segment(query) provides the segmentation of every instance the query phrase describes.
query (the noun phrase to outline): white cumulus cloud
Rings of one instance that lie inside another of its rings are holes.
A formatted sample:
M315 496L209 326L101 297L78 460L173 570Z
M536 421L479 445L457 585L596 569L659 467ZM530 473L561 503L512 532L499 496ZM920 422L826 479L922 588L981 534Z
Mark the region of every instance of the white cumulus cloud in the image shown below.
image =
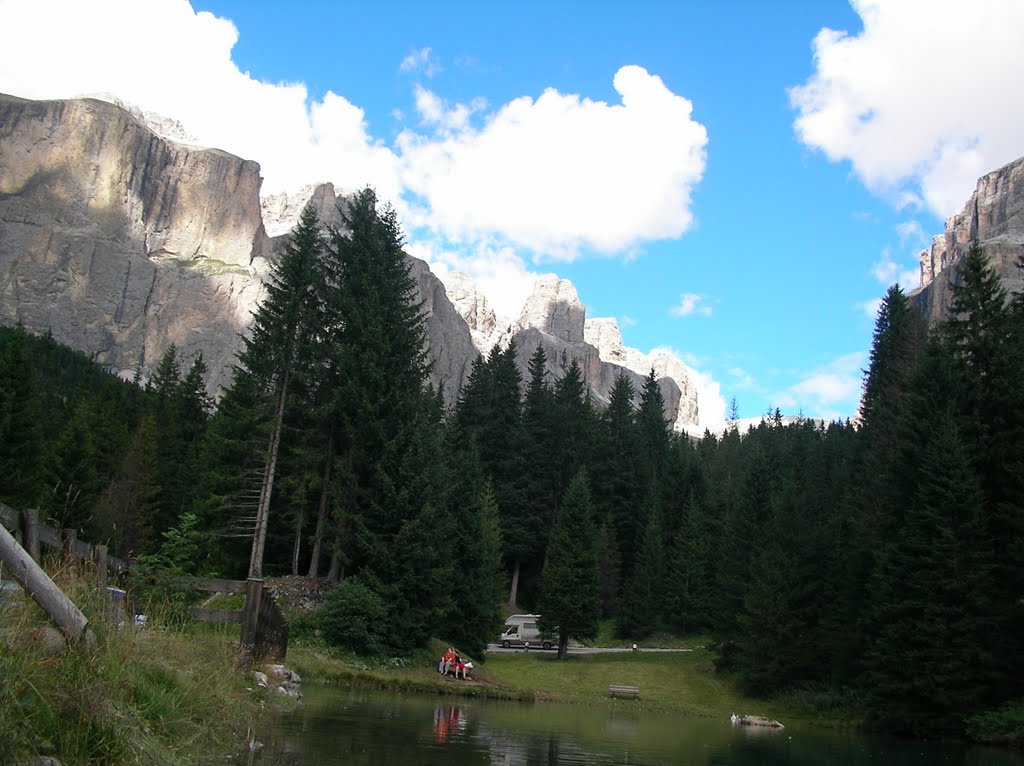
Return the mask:
M848 160L867 187L888 196L898 208L923 201L931 211L943 218L961 207L972 192L978 177L1024 154L1024 99L1017 97L1012 84L1024 67L1021 32L1024 28L1024 3L1019 0L850 0L864 24L860 34L822 28L813 41L815 72L803 85L790 89L790 100L799 113L794 125L800 140L836 161Z
M461 118L473 105L449 107L458 115L450 121L436 111L436 101L420 113L443 125L454 122L465 127L455 134L403 132L398 139L405 187L420 198L424 215L419 219L455 241L493 235L551 258L573 259L584 246L613 254L646 241L680 236L692 225L691 190L705 172L706 129L692 118L692 103L670 91L660 78L637 66L624 66L614 76L613 83L622 100L617 105L547 89L537 99L522 95L485 117L480 128Z

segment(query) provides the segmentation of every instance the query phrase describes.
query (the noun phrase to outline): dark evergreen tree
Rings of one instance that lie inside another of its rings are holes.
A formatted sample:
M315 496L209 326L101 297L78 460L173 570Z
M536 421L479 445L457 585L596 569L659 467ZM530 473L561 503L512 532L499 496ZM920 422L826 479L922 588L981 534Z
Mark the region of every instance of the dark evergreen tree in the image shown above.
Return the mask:
M596 547L596 531L593 518L594 511L585 471L580 471L574 478L563 499L551 533L548 565L545 570L540 602L542 631L557 631L559 638L559 657L564 659L569 636L584 639L596 637L601 610L600 585Z
M710 549L711 543L705 517L695 497L691 492L682 510L682 517L668 557L666 581L666 615L668 623L676 631L684 635L712 628L710 605L713 593L711 575Z
M16 508L35 507L47 494L43 466L47 453L43 439L41 402L32 360L32 353L28 336L19 323L9 338L0 361L0 474L3 478L0 500Z
M501 524L506 563L511 572L508 608L517 609L520 605L520 583L539 573L547 541L547 534L559 496L557 490L559 473L554 456L558 448L555 405L552 391L547 381L547 357L542 345L538 345L529 362L530 377L524 401L523 422L524 453L522 460L522 475L529 479L523 484L520 503L501 508ZM532 603L536 590L528 586L526 603Z
M635 391L629 378L620 373L609 393L609 404L599 418L593 450L592 479L595 505L600 518L609 520L609 538L616 540L619 573L631 571L639 534L637 509L642 502L639 472L640 453L634 406Z
M1021 584L1024 580L1024 397L1019 383L1024 369L1024 339L1018 304L1011 307L1007 293L980 247L975 242L958 266L952 287L951 316L940 328L940 335L954 361L958 379L954 384L959 432L976 464L985 500L987 529L993 546L992 604L999 618L987 636L991 653L1008 659L1005 680L997 696L1005 699L1016 693L1014 679L1024 675L1024 660L1014 648L1024 636L1024 599Z
M978 710L991 692L997 665L986 636L993 626L990 618L991 548L984 522L984 497L970 459L947 408L943 406L928 428L921 429L925 441L913 499L895 536L883 548L873 582L872 617L877 632L866 653L866 686L876 724L919 735L937 732L961 734L965 715ZM1001 657L997 667L1005 667Z
M626 581L617 629L620 636L642 640L663 627L666 621L667 575L667 561L660 514L655 506L648 510L647 520L643 529L634 566Z
M310 204L303 211L281 259L274 268L266 285L267 295L254 314L250 334L245 340L232 386L244 389L239 399L252 401L254 395L259 397L254 413L265 418L262 425L243 415L238 422L265 428L266 437L255 460L261 473L258 494L253 505L242 508L221 505L219 512L233 514L235 524L249 522L252 542L248 576L261 577L268 524L290 387L298 370L308 365L313 341L324 337L324 329L318 309L320 277L319 258L323 244L316 213ZM232 487L221 486L215 497L252 502L250 468L254 459L237 460L234 467L210 466L218 477L212 481L221 485L232 474L241 481ZM233 449L254 447L257 433L235 434ZM216 512L208 501L202 515L207 517ZM244 466L240 474L236 471L239 465Z
M153 417L147 414L141 421L132 438L116 473L98 501L96 509L95 526L102 540L107 542L113 555L126 559L150 552L156 540L151 523L156 516L159 500L156 429Z
M897 476L902 442L900 430L912 391L911 381L916 372L927 335L926 322L897 284L886 292L876 318L869 368L865 374L862 400L860 433L854 456L852 481L846 498L841 501L848 511L839 536L844 541L837 566L843 575L833 616L835 634L846 639L832 644L833 663L837 677L847 682L856 678L865 641L858 624L867 606L867 587L876 554L885 540L890 538L902 507L906 505L908 485Z
M445 548L455 529L446 501L444 475L435 468L444 461L435 413L435 397L423 387L429 368L426 358L424 317L403 245L403 237L393 208L378 211L374 191L367 189L352 197L343 213L345 231L333 232L326 252L323 332L333 338L331 346L337 379L328 406L335 421L339 460L345 467L337 504L350 534L339 544L352 572L394 606L395 623L393 633L398 646L417 646L438 627L447 607L446 584L450 582L452 561Z
M95 440L98 430L96 402L93 398L82 397L76 406L54 449L50 469L50 481L51 494L48 500L49 515L61 529L68 528L76 529L84 539L93 539L91 533L92 517L95 504L106 485L99 452Z

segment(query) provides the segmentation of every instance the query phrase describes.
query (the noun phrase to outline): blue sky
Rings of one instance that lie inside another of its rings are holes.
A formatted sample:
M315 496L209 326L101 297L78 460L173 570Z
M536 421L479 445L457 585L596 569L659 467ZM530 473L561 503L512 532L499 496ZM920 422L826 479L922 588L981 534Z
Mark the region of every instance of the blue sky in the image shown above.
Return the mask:
M1023 66L1024 3L1014 0L893 0L758 2L271 2L231 0L0 1L0 26L20 30L0 52L0 91L37 99L106 93L177 119L197 140L261 162L268 192L328 179L347 190L371 184L399 207L413 253L430 261L436 272L468 271L506 315L516 313L534 274L553 272L574 282L590 317L616 317L626 344L644 351L668 346L698 372L705 423L719 419L733 396L745 418L773 408L828 418L854 415L873 326L873 305L891 282L916 287L917 253L969 197L978 176L1024 154L1024 102L1012 89Z

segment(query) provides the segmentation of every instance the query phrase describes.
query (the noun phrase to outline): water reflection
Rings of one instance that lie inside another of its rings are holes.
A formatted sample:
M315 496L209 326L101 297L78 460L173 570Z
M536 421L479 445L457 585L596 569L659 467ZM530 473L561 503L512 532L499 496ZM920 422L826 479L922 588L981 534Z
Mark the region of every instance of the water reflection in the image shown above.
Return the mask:
M692 764L696 766L760 766L764 764L809 764L920 766L941 763L956 766L1024 766L1024 756L944 745L866 739L792 728L781 731L759 727L731 726L729 720L694 719L638 711L636 705L615 703L600 707L467 701L311 687L305 690L306 704L274 720L260 738L266 746L255 756L253 763L295 766L342 764L401 766L408 764L444 764L448 766L566 766L578 764Z
M442 744L448 741L449 735L452 731L459 732L463 731L467 725L463 708L459 705L451 705L447 706L437 705L434 711L434 721L435 743Z

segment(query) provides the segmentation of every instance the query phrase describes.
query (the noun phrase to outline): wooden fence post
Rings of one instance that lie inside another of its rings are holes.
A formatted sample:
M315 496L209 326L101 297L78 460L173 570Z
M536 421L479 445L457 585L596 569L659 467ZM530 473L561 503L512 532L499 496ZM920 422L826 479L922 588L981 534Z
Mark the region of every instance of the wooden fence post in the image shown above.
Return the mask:
M22 511L22 520L24 547L27 552L37 564L41 562L41 556L38 529L38 510L29 508Z
M241 628L240 642L243 654L242 661L245 666L249 666L253 662L256 649L260 603L262 597L263 583L263 578L248 578L246 582L246 596Z
M95 643L95 637L88 628L88 622L86 618L71 600L67 598L3 525L0 525L0 559L33 600L40 606L70 642L84 641L90 645Z
M107 587L108 575L108 550L107 546L103 544L95 545L95 559L97 570L97 586L101 593L105 593Z
M77 538L77 530L73 529L63 529L62 534L62 548L65 560L65 565L71 567L75 565L74 553L75 545Z

